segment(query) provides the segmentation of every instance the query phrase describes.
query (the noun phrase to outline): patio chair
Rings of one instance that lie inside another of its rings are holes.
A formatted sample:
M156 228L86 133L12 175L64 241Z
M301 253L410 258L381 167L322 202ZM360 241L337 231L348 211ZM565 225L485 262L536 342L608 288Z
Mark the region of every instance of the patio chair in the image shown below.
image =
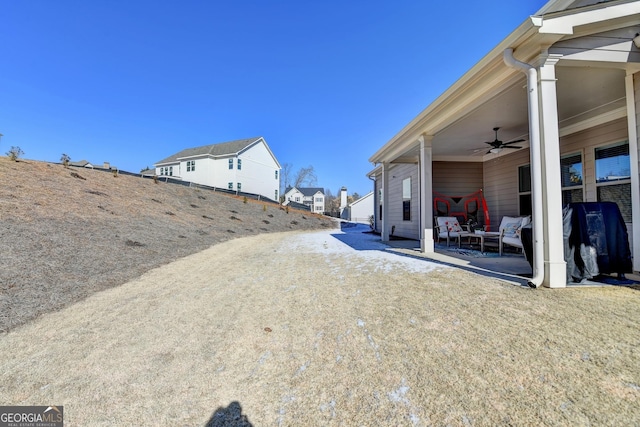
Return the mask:
M436 217L436 221L435 232L438 243L442 239L446 239L447 247L448 247L451 240L454 239L458 241L458 246L460 243L460 239L462 234L466 232L462 227L456 217L451 217L444 216L440 217Z
M523 250L523 246L521 238L521 229L532 221L530 216L524 217L512 217L506 216L502 218L499 228L499 254L502 255L504 246L511 246L517 248L521 251Z

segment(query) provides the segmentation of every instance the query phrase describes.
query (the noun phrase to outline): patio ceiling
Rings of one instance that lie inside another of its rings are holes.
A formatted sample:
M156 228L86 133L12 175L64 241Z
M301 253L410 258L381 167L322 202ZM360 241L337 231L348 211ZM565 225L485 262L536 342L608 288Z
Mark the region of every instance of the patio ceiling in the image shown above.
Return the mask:
M499 154L486 154L491 147L483 142L495 140L494 127L499 127L498 139L505 142L520 139L526 140L516 145L524 148L528 147L528 105L525 74L519 73L511 81L506 84L503 90L466 115L458 119L435 135L432 144L434 161L483 161L493 159L497 156L509 154L517 150L504 150ZM611 117L612 113L622 114L626 106L624 78L626 73L624 69L602 68L593 65L575 64L563 66L559 64L556 70L557 84L558 114L561 135L580 129L580 123L600 117ZM397 158L396 162L417 162L419 148L415 145Z

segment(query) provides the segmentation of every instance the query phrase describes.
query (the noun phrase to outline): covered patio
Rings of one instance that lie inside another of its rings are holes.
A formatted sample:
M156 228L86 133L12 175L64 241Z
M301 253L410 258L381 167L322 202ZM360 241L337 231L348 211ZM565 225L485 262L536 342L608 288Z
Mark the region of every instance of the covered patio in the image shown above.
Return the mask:
M522 24L380 149L369 159L376 167L368 174L375 182L375 227L386 243L392 235L420 240L420 252L430 256L437 253L434 237L434 192L461 196L482 189L491 223L495 228L503 216L533 216L534 272L529 281L532 286L567 287L563 234L563 208L567 203L613 201L620 206L628 232L632 255L640 254L640 184L638 166L637 102L640 97L640 2L619 0L610 2L553 0ZM640 271L640 256L633 256L633 272Z

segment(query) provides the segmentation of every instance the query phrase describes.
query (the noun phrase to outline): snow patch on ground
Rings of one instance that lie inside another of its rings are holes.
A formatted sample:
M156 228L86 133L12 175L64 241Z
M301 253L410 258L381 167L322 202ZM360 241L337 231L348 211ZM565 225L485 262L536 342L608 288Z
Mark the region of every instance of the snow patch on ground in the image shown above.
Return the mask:
M367 232L371 230L367 225L356 224L345 227L341 230L325 230L317 232L311 232L297 235L288 240L288 250L293 250L300 253L318 253L331 256L336 255L349 255L349 262L356 268L374 268L376 272L389 273L396 268L401 268L409 272L420 273L426 273L438 268L447 268L428 260L411 257L388 251L390 247L382 242L380 236Z

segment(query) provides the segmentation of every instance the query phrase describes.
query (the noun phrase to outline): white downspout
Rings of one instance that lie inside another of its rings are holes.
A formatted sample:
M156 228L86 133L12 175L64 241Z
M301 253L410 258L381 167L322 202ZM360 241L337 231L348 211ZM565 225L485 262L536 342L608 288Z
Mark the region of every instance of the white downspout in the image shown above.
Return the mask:
M532 217L533 229L533 276L528 283L530 287L536 288L540 286L544 280L543 211L542 176L542 162L540 136L540 121L539 116L537 72L536 68L526 63L514 59L512 48L506 48L503 55L504 61L507 66L518 69L527 75L529 123L530 155L532 181L532 197L533 213Z

